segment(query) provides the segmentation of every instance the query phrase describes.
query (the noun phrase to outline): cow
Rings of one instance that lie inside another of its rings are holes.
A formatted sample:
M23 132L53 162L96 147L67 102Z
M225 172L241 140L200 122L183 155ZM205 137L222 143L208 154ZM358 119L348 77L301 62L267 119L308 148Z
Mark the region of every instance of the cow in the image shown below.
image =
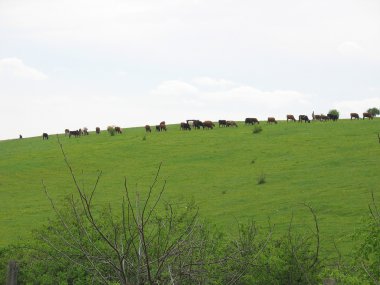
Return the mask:
M310 121L307 115L299 115L299 122L301 122L302 124L303 121L310 123Z
M213 129L214 126L215 128L215 124L211 121L204 121L203 124L203 129L207 128L208 129Z
M199 120L194 120L193 123L193 128L196 129L200 129L200 127L204 127L203 124L204 123Z
M116 133L122 134L120 133L122 133L122 129L121 128L117 126L117 127L114 128Z
M373 115L372 114L368 112L364 112L363 115L363 120L364 120L366 116L368 119L372 119L373 121Z
M328 121L329 119L330 118L326 115L321 114L320 116L320 120L323 121Z
M336 121L337 121L339 117L338 116L337 114L330 114L330 112L327 116L329 120Z
M145 128L146 132L150 132L151 134L151 127L149 125L145 125Z
M227 125L227 121L225 120L219 120L218 123L220 128L221 126L226 127Z
M294 121L295 123L296 121L296 120L294 116L292 115L287 115L287 122L290 120Z
M180 125L180 130L189 130L190 132L191 128L189 123L182 122Z
M273 123L277 124L277 122L274 117L268 117L267 122L267 123L272 124Z
M156 125L155 127L156 131L160 132L161 130L161 129L160 125Z
M85 135L89 135L88 129L89 128L85 127L83 129L83 134Z
M100 134L100 127L96 127L96 134Z
M164 131L162 130L166 131L167 131L167 130L166 126L165 121L162 121L159 126L161 131Z
M22 139L23 138L21 134L19 135L19 139Z
M48 140L49 138L49 137L47 133L43 133L42 137L44 141L45 139Z
M316 120L321 121L321 115L314 115L313 118L313 120Z
M234 126L234 127L238 127L238 126L235 121L227 121L226 124L227 127Z
M245 121L245 125L249 124L254 125L255 123L259 124L259 122L257 118L246 118Z
M69 138L71 138L71 136L78 137L82 134L81 133L80 130L76 130L74 131L70 131L69 134Z
M354 117L354 119L358 119L359 121L360 118L358 114L356 113L350 113L351 121Z
M70 133L69 129L65 129L65 136L69 135L69 131Z

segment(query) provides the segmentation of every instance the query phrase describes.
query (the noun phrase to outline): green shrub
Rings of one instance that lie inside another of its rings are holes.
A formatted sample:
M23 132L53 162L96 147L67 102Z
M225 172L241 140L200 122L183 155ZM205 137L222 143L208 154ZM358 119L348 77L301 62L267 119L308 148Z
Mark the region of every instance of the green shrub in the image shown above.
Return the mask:
M262 131L262 127L259 125L255 125L253 130L253 134L256 134L261 132Z

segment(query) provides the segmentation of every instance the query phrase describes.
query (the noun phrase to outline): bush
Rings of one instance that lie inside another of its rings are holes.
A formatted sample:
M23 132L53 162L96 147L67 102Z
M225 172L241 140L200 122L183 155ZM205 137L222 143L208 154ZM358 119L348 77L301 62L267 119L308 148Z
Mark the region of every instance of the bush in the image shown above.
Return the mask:
M266 183L266 175L262 172L259 177L257 181L257 184L260 184L258 185Z
M378 108L374 107L372 108L370 108L366 111L371 114L373 115L371 116L375 116L374 117L378 115L380 115L380 110Z
M332 115L337 116L338 119L340 114L338 110L334 109L331 110L328 112L328 115Z
M258 125L255 125L253 130L253 134L256 134L261 132L262 131L262 127Z

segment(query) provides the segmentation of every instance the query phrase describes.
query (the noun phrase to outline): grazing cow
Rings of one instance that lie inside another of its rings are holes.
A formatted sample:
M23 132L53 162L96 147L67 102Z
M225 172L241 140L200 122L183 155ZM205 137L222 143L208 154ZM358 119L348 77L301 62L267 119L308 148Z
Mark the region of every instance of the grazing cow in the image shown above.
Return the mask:
M189 123L182 122L180 125L180 130L189 130L190 132L191 128Z
M338 115L336 114L328 114L327 116L329 120L336 121L338 120Z
M69 131L70 133L69 129L65 129L65 136L69 135Z
M149 125L145 125L145 128L146 132L151 132L151 127Z
M313 115L313 120L316 120L321 121L321 115Z
M259 122L257 118L246 118L245 121L246 126L248 124L254 125L255 123L259 124Z
M100 132L100 127L96 127L96 134L99 134Z
M161 129L160 125L156 125L155 127L156 131L160 132L161 130Z
M193 123L193 128L196 129L200 129L200 127L204 127L203 124L204 123L199 120L194 120Z
M294 121L295 123L296 121L296 120L294 116L292 115L287 115L287 122L290 120Z
M47 133L43 133L42 137L44 141L45 139L48 140L49 138L49 137Z
M204 121L203 124L203 129L207 128L208 129L213 129L214 126L215 128L215 124L211 121Z
M88 129L89 128L85 127L83 129L83 134L85 135L89 135Z
M277 122L274 117L268 117L267 122L267 123L272 124L273 123L277 124Z
M358 119L359 121L360 118L358 114L356 113L350 113L351 121L354 117L354 119Z
M221 126L226 127L227 125L227 121L225 120L219 120L218 123L220 128Z
M329 117L325 115L321 114L320 116L320 120L323 121L328 121L329 119Z
M303 121L310 123L310 121L307 115L299 115L299 122L301 122L302 124Z
M69 137L70 139L72 135L75 137L79 137L81 134L80 130L76 130L74 131L70 131L69 133Z
M227 121L226 124L227 127L234 126L234 127L238 127L238 126L235 121Z
M121 134L122 133L122 129L119 127L115 127L115 132Z
M363 120L364 120L366 116L368 119L372 119L373 121L373 115L372 114L368 112L364 112L363 115Z

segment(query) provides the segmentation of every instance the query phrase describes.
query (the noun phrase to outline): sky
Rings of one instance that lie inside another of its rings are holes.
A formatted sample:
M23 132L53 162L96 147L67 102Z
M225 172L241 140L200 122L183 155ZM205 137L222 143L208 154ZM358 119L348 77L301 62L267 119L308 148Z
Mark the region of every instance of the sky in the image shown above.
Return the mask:
M344 119L352 112L362 113L371 107L380 107L380 0L374 0L111 0L0 0L0 140L17 138L21 134L25 137L38 136L45 132L53 134L85 127L94 130L98 126L104 130L110 125L117 125L124 128L156 124L164 120L168 123L179 123L188 119L215 120L223 119L240 121L248 117L286 119L286 114L325 114L336 108Z

